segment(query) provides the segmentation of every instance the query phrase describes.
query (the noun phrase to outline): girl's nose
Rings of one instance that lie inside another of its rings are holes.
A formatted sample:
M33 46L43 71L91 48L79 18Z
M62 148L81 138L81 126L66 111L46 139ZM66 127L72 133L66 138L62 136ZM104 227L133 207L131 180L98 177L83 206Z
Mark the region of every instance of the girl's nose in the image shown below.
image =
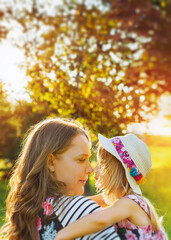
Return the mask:
M96 164L96 167L94 167L94 171L95 173L98 172L99 168Z
M98 179L100 174L100 170L98 166L97 165L94 169L94 177L96 181Z
M86 169L86 173L88 174L92 174L93 173L93 169L90 163L90 161Z

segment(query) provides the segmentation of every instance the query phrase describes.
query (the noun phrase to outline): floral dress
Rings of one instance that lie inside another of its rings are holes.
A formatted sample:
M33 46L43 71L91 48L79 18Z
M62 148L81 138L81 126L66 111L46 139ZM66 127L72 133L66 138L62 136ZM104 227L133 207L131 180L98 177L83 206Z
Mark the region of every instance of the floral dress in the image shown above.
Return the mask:
M152 227L152 225L144 226L137 226L135 225L127 219L125 219L115 224L114 225L115 230L120 238L122 239L120 240L166 240L168 239L167 236L164 231L158 230L159 231L154 231ZM149 215L149 213L147 205L140 199L137 196L133 195L128 195L124 197L126 197L131 199L138 203L141 208Z
M42 205L41 211L40 211L39 215L36 220L37 234L37 240L42 240L46 239L46 240L50 239L54 239L58 231L63 228L58 218L55 214L55 213L52 203L51 205L51 200L53 200L53 198L47 198L45 202ZM46 216L47 218L44 217ZM48 218L49 216L49 220Z

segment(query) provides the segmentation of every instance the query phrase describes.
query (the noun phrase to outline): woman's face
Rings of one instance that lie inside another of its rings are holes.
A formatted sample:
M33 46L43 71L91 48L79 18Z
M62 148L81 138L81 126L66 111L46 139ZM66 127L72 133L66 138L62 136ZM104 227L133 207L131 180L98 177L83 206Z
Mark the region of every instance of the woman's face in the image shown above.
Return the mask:
M67 186L67 193L70 195L82 195L84 191L84 185L85 185L88 178L88 175L92 173L94 171L93 170L90 164L89 159L91 155L89 142L85 135L81 134L77 134L73 139L69 148L54 161L54 172L57 180L64 182Z

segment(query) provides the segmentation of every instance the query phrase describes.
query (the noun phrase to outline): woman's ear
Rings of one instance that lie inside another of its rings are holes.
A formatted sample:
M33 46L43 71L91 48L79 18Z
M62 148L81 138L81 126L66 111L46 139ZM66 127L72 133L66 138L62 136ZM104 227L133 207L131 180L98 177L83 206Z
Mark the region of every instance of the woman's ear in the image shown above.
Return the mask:
M50 172L54 172L55 170L55 166L54 162L55 160L55 156L53 154L49 154L47 161L48 168Z

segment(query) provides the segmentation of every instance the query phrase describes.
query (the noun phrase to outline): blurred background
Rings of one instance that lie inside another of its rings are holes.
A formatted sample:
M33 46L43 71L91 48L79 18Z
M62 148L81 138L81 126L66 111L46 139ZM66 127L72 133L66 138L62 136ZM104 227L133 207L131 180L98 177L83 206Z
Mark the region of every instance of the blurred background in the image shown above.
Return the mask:
M90 131L92 142L92 165L95 165L95 151L98 132L110 137L131 132L136 134L148 144L152 156L153 166L148 176L148 183L142 186L143 194L151 200L160 215L164 216L164 225L169 236L171 237L171 189L170 185L171 165L171 35L171 0L50 0L0 0L0 227L4 223L5 209L5 200L8 193L8 182L13 165L20 151L23 137L30 126L48 117L70 117L76 119L85 125ZM92 174L86 187L86 194L95 194L94 182Z

